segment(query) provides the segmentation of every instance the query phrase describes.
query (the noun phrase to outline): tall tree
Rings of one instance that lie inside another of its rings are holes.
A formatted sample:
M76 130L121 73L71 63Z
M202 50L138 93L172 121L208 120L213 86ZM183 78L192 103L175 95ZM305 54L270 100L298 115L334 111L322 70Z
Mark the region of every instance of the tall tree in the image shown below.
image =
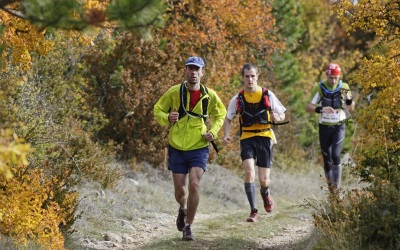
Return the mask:
M271 12L272 6L264 1L258 0L241 1L217 0L199 1L185 0L183 1L166 1L169 7L167 25L162 31L162 35L169 40L166 45L169 54L175 56L177 65L181 66L185 59L191 55L199 55L205 59L208 78L208 84L218 90L231 91L236 91L230 83L231 77L239 73L242 65L247 62L263 61L264 64L271 65L270 55L284 44L276 41L276 33L275 20Z

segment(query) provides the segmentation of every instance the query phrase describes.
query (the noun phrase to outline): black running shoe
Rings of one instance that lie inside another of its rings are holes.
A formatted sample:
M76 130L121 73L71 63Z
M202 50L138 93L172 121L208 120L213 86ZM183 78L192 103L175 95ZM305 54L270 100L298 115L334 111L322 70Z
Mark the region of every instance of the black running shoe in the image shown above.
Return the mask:
M182 240L187 241L193 241L194 239L192 235L191 229L190 225L188 225L184 227L183 230L183 236Z
M177 215L176 224L177 228L179 231L183 231L183 230L185 226L185 221L186 217L187 209L179 208L178 217Z

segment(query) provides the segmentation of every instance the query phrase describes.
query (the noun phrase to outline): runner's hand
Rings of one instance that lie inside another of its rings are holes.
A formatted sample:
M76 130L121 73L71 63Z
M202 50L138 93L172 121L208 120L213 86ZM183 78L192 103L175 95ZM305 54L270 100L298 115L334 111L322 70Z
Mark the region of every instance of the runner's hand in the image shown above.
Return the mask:
M214 137L212 133L210 132L205 132L207 133L203 134L203 137L209 142L213 141L214 139Z
M174 110L169 114L168 119L170 123L174 123L178 121L179 119L179 114L180 113L176 112L176 108L174 108Z
M322 113L333 114L331 113L336 113L337 111L331 107L327 106L325 107L323 107L321 111Z
M227 136L223 138L223 144L225 145L229 144L231 140L230 136Z
M285 113L280 113L272 112L271 117L272 115L272 120L276 122L284 121L285 119Z

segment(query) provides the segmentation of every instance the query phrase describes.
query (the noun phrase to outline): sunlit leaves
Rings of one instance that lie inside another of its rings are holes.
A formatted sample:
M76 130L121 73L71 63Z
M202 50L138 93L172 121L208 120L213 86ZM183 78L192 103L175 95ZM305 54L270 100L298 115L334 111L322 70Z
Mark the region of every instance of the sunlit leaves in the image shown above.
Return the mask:
M350 31L356 28L362 29L366 32L374 33L382 38L381 42L376 46L377 48L369 58L365 59L359 70L355 72L353 78L360 87L362 94L366 97L368 105L360 111L357 119L364 129L358 156L361 161L361 165L362 171L375 171L381 178L393 180L394 176L392 167L396 171L400 171L399 163L393 158L388 156L393 154L398 155L400 151L399 141L400 141L400 97L400 92L398 85L400 79L399 66L400 45L399 26L400 7L397 1L391 0L372 0L368 1L359 1L354 5L347 1L339 1L337 8L340 18L346 29Z
M359 71L355 72L355 79L358 79L361 86L363 95L367 96L369 105L359 112L358 120L367 131L361 145L362 152L367 155L369 151L373 152L377 152L374 148L384 147L380 150L381 154L374 154L374 156L382 159L388 159L386 150L400 152L400 147L399 143L400 139L400 91L398 85L400 79L400 75L398 70L399 64L395 59L391 58L392 53L398 53L394 46L400 42L396 41L388 55L376 55L365 61ZM367 164L369 168L379 168L379 165L371 165ZM385 164L381 161L383 165L390 164L397 164L394 162L389 162L385 160Z
M45 38L44 33L31 25L28 21L14 17L6 13L2 13L0 17L0 23L3 25L4 29L0 43L0 46L4 48L3 54L1 55L1 59L4 66L2 69L7 71L7 66L15 65L20 66L21 70L25 71L30 68L31 58L30 53L35 52L41 55L45 55L53 48L53 43ZM8 64L9 61L11 65Z
M352 4L351 1L343 0L338 2L336 8L339 17L348 31L353 31L358 28L359 28L367 32L374 32L377 36L384 37L396 36L399 35L400 6L399 6L397 1L391 0L359 0L356 4Z
M0 174L1 178L10 179L13 177L11 169L14 165L20 165L18 164L28 165L27 154L32 151L32 149L29 144L25 144L22 139L19 138L9 129L4 130L3 128L0 132Z
M63 239L60 230L68 229L75 221L75 209L77 204L76 193L72 189L83 179L95 179L104 187L111 185L119 176L118 172L108 166L113 156L109 147L94 142L91 132L99 130L103 126L105 121L99 113L92 107L88 106L84 89L91 93L87 86L84 78L79 73L82 68L78 62L81 51L81 42L80 37L70 36L65 32L60 32L61 36L54 37L56 49L49 52L45 58L32 54L34 59L28 74L21 76L19 72L12 68L7 72L2 74L0 79L1 93L1 116L2 126L12 127L14 132L25 139L36 150L29 155L29 165L21 163L13 165L14 179L0 185L8 192L3 194L2 199L8 202L14 198L16 203L9 203L0 204L3 213L7 220L3 228L8 228L3 233L21 240L21 244L25 244L26 239L31 239L50 249L62 249ZM33 183L40 182L44 188L40 189L32 184L31 190L20 183L29 181ZM33 197L37 202L25 201L22 196ZM17 188L23 186L23 191ZM7 155L8 160L13 159Z
M60 230L59 225L64 223L71 212L67 209L62 209L59 204L53 201L54 195L51 191L53 184L59 182L56 180L46 179L42 171L37 169L33 170L28 168L24 165L15 165L13 169L14 178L10 180L0 177L0 184L3 188L0 191L0 232L5 235L12 236L20 246L26 246L30 241L34 241L45 249L64 249L64 239ZM77 195L72 193L65 197L65 203L72 205L76 203Z
M20 245L25 246L31 239L46 249L64 249L64 239L59 229L59 225L67 222L67 216L71 213L70 208L75 203L76 197L73 193L67 195L64 206L67 209L62 209L54 200L52 189L55 180L46 180L41 170L32 170L28 167L29 163L27 159L27 154L33 151L30 145L25 143L20 139L10 130L2 130L0 132L0 185L2 188L0 190L0 233L5 235L12 236Z
M266 2L257 0L245 1L240 1L214 0L202 2L187 0L183 1L168 1L169 10L167 13L169 17L166 28L162 31L164 36L176 47L174 53L180 55L179 62L184 61L189 55L199 55L205 58L206 62L206 69L209 75L209 85L219 90L224 89L229 83L229 79L234 75L239 73L242 65L246 62L254 62L258 59L269 65L271 65L270 56L276 49L281 48L283 44L275 41L276 31L274 26L275 22L271 12L271 7Z
M2 38L0 44L2 70L6 69L10 66L19 66L24 73L29 69L32 58L31 53L37 53L45 56L54 45L48 38L53 35L45 30L49 28L54 28L70 30L83 30L89 26L98 27L107 27L109 32L116 30L129 30L138 34L145 38L151 38L150 34L150 30L155 27L160 27L164 25L164 20L162 16L165 11L165 5L163 1L154 0L150 1L136 0L120 0L116 1L104 0L89 0L85 1L69 0L27 0L23 1L4 1L0 2L0 25Z

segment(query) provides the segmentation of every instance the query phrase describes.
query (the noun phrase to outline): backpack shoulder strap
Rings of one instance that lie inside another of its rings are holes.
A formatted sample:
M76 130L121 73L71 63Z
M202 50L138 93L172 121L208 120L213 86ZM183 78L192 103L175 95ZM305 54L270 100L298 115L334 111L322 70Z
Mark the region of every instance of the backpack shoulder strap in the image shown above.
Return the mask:
M185 88L185 82L181 84L180 91L180 97L179 116L179 120L187 114L189 114L196 117L203 118L205 123L207 116L207 111L209 98L203 98L202 100L203 114L201 114L201 115L188 110L186 110L187 96L187 92ZM203 95L207 94L208 93L208 89L202 85L201 86L201 90Z
M324 94L334 94L338 92L340 92L341 89L343 84L342 80L340 80L338 85L334 90L330 90L324 85L322 81L321 80L318 84L321 89L323 95Z
M244 89L243 89L238 93L237 98L237 103L236 114L241 114L244 109Z
M202 101L203 117L205 123L207 118L207 114L208 108L209 98L203 98ZM208 94L208 90L206 86L201 85L202 93L204 94Z
M187 114L186 113L184 109L187 101L187 93L185 89L185 83L184 81L181 85L180 90L180 104L178 112L179 114L179 119L180 119Z
M265 106L268 110L271 110L271 106L270 102L269 97L268 89L263 87L262 90L262 96L263 96L262 98L264 102Z

